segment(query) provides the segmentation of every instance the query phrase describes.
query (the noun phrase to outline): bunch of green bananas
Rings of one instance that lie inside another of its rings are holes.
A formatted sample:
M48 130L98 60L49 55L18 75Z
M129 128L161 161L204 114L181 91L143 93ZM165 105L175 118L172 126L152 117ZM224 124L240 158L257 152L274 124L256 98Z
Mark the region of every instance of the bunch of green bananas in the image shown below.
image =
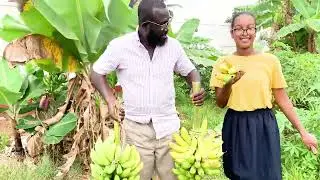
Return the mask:
M108 139L103 142L100 140L97 141L93 150L91 150L90 156L92 161L91 166L91 175L94 180L140 180L140 172L143 167L143 163L141 162L139 153L134 145L127 145L124 147L121 146L120 143L116 143L114 136L110 135Z
M186 180L184 179L193 180L200 180L207 176L212 176L222 173L220 172L221 162L221 156L223 155L221 145L222 147L222 142L221 138L217 138L215 133L211 132L210 134L206 129L206 120L204 120L201 126L202 133L197 135L195 134L190 134L183 126L180 130L180 132L173 135L175 142L170 142L169 145L171 149L170 153L175 162L175 168L172 170L174 174L176 174L179 180Z
M224 81L222 82L226 83L231 80L230 79L234 78L237 72L237 69L233 66L230 64L226 62L222 62L224 63L220 64L218 68L219 68L220 73L216 74L216 78L219 80Z

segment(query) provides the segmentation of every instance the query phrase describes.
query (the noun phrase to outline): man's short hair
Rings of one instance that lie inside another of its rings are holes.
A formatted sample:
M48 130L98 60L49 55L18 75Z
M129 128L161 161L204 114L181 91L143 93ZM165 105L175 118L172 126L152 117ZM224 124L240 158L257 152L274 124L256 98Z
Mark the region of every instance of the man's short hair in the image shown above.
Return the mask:
M167 7L163 0L142 0L139 5L138 8L139 25L140 25L144 22L149 21L154 21L153 16L154 16L153 11L154 8L165 8Z

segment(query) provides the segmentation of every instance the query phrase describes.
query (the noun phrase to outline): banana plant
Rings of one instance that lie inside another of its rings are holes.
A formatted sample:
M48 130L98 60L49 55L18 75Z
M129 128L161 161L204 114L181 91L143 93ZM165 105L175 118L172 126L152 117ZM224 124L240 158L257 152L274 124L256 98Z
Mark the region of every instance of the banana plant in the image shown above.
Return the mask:
M283 23L282 0L259 0L256 4L252 5L244 6L240 6L233 9L234 13L238 12L247 11L252 12L256 17L257 28L263 28L274 27L276 30L278 26ZM227 23L228 21L230 24L231 19L227 19Z
M10 67L8 62L2 59L0 61L1 76L0 85L0 105L1 103L0 110L1 114L8 120L10 120L15 141L14 152L20 160L24 158L24 150L22 146L20 135L17 131L17 129L23 129L30 134L34 134L36 126L43 126L45 122L40 120L33 112L41 107L41 96L47 93L46 77L43 70L34 68L29 64L22 66ZM73 123L76 119L74 114L70 113L69 115L64 117L61 122L56 124L62 130L67 130L64 134L54 131L54 126L49 126L49 131L45 132L43 141L48 144L57 143L69 132L73 129L67 128L68 126L75 127L76 123ZM69 123L65 123L66 120Z
M293 23L280 29L278 33L277 34L277 38L279 39L302 29L306 30L308 33L308 51L314 53L316 52L316 39L320 30L320 0L314 0L310 2L309 1L301 0L291 0L296 12L295 16L293 18Z
M23 73L21 72L23 68L18 67L10 68L8 62L2 59L0 61L0 72L1 76L0 81L0 104L2 104L2 108L0 108L0 112L6 119L11 121L11 125L13 130L13 135L15 140L15 144L14 151L18 158L24 158L24 152L21 141L20 135L17 131L16 125L18 121L29 121L25 124L34 124L35 126L41 124L41 121L37 120L31 116L26 116L22 115L35 109L37 105L32 101L44 93L44 86L40 79L36 76L36 72L29 72Z
M169 36L175 38L181 43L184 48L187 55L196 65L203 65L204 67L208 67L212 66L214 62L221 54L221 53L209 44L210 40L209 39L197 37L195 34L196 33L198 29L200 24L200 20L195 18L191 18L191 19L186 20L177 32L174 32L170 31Z
M10 43L6 48L4 54L4 58L12 64L18 64L33 63L42 69L50 73L75 73L75 77L71 78L68 83L65 102L62 106L58 108L58 112L49 119L42 120L44 126L36 129L37 133L27 142L35 142L33 146L38 146L38 139L41 138L48 144L55 144L60 142L69 131L72 141L66 141L70 146L69 152L64 157L66 162L59 170L58 176L64 176L69 170L76 156L82 154L83 161L89 161L87 154L98 136L107 136L108 132L106 125L106 120L108 117L105 106L96 93L90 82L88 75L91 64L97 60L112 39L130 31L134 31L137 25L137 8L129 8L129 0L94 0L90 1L68 0L29 0L27 1L22 1L20 17L18 18L7 16L2 20L0 28L0 37ZM18 127L27 128L26 121L23 121ZM76 115L67 115L71 113ZM75 131L71 131L76 127Z

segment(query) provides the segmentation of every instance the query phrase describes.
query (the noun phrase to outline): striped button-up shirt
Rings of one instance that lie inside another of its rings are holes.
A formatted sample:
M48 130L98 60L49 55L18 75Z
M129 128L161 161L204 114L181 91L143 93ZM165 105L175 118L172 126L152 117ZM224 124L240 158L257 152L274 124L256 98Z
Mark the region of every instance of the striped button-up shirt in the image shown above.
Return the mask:
M175 105L174 72L181 74L183 76L187 76L195 67L186 55L182 47L178 41L172 38L168 38L167 42L162 46L157 46L151 59L146 48L141 44L137 31L112 40L105 51L97 61L93 64L93 69L96 73L104 75L116 70L116 72L119 84L122 85L125 114L125 118L136 122L148 124L151 120L156 134L157 139L170 135L180 129L180 121L178 117Z

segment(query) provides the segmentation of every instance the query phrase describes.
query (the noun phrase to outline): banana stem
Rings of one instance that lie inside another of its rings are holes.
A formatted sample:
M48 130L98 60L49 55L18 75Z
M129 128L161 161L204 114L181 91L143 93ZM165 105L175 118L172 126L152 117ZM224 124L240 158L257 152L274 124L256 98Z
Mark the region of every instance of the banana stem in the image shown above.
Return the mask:
M200 108L196 106L194 106L193 109L193 113L192 126L192 130L198 132L200 129L202 122L202 118L200 116ZM192 82L192 91L193 95L195 93L199 93L201 89L201 85L200 82Z
M115 143L116 145L120 145L120 126L118 121L114 121L114 129L115 139Z

